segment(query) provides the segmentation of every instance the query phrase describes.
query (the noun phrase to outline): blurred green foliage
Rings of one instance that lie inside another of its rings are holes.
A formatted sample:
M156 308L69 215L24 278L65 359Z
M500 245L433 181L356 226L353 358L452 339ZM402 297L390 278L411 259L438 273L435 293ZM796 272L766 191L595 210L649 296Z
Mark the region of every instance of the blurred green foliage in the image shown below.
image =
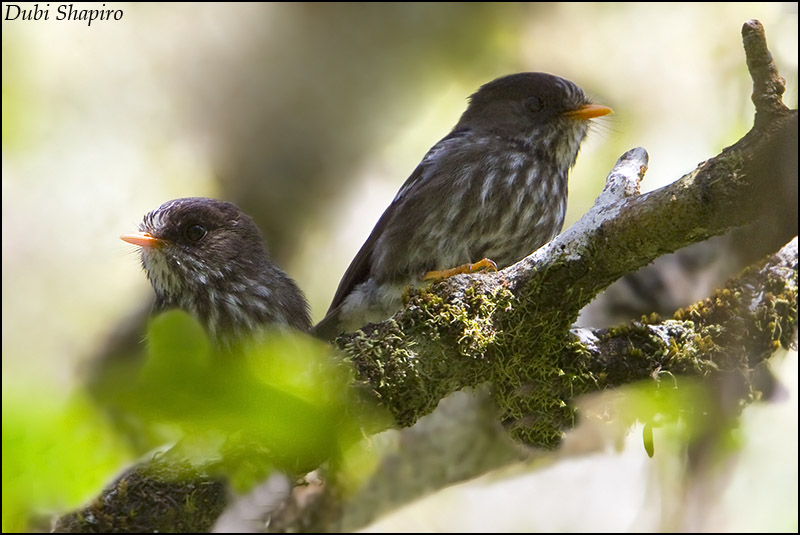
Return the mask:
M3 532L22 532L30 530L28 524L31 514L74 507L98 491L131 455L127 446L113 431L104 415L81 393L76 393L65 401L51 388L41 385L36 388L4 388L2 413L3 485Z
M381 425L372 406L351 383L350 365L332 355L328 345L298 332L274 331L258 339L247 341L234 351L217 351L195 319L181 311L169 311L152 319L148 331L147 355L129 374L115 376L115 384L105 390L112 415L125 421L125 426L106 417L79 392L64 406L43 394L31 402L29 394L3 394L3 530L25 530L31 512L74 507L97 492L131 455L129 443L118 431L139 433L151 449L175 442L169 453L171 459L189 460L196 467L226 476L240 489L248 489L276 468L302 474L328 461L345 469L344 479L352 482L364 478L363 469L371 465L368 452L359 442L367 429Z
M598 419L604 425L613 424L613 428L625 435L638 423L643 425L643 447L649 457L669 458L687 450L700 442L713 446L712 457L719 462L742 447L737 429L739 424L738 415L743 407L748 404L748 394L737 382L722 376L722 380L680 376L662 373L657 381L648 380L598 393L579 403L582 413L592 419Z
M146 423L155 436L180 437L179 447L197 463L214 465L243 486L256 482L253 474L266 474L273 467L300 472L312 470L326 460L337 459L341 453L360 440L363 426L370 426L366 410L369 404L351 387L352 375L348 364L333 356L328 345L298 332L276 331L244 343L233 351L217 351L207 338L201 326L187 313L175 310L152 318L148 332L148 354L135 381L116 389L114 404Z

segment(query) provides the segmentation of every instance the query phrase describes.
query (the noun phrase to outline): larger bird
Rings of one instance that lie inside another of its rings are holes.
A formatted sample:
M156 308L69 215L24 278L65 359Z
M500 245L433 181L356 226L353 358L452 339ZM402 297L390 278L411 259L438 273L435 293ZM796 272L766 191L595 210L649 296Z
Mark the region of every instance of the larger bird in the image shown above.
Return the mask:
M140 246L142 263L156 295L154 312L175 308L183 309L197 318L220 347L228 347L245 337L253 335L267 327L288 326L307 332L311 326L307 301L295 282L270 260L260 232L253 220L232 203L205 198L190 197L169 201L144 216L138 232L121 235L122 240Z
M452 131L431 148L397 193L342 278L325 318L313 330L323 339L388 317L399 309L404 288L426 278L435 278L488 266L502 269L525 257L558 234L563 226L567 199L567 176L586 135L590 119L612 113L610 108L592 103L578 86L568 80L546 73L519 73L499 78L486 84L470 97L469 105Z

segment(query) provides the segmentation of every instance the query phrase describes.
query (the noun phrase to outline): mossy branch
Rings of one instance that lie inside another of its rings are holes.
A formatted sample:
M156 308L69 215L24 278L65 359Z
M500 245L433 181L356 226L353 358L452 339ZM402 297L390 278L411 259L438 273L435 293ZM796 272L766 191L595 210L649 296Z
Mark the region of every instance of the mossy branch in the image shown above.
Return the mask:
M99 496L82 509L64 515L55 522L53 532L64 533L130 533L153 532L174 533L179 532L192 533L209 532L229 501L227 485L224 479L212 477L199 471L184 460L172 458L168 455L132 467Z
M781 347L786 348L794 345L797 327L797 237L778 252L729 281L724 288L716 291L713 296L676 312L674 319L634 322L611 329L574 329L576 341L569 346L562 359L567 372L576 377L575 394L616 386L643 379L658 379L660 374L708 376L719 372L734 372L749 373Z

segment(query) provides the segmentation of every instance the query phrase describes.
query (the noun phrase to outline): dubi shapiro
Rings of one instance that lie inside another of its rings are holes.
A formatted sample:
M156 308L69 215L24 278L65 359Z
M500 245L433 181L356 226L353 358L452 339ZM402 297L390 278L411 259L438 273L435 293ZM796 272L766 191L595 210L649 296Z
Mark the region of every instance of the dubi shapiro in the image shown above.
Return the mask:
M89 27L93 21L121 20L124 12L120 9L76 9L72 3L68 4L58 4L55 16L53 20L60 21L66 20L73 21L85 21ZM4 20L9 21L19 20L30 21L50 20L50 4L46 3L44 8L40 8L38 2L31 8L25 9L16 4L4 4ZM107 4L103 3L101 7L105 8Z

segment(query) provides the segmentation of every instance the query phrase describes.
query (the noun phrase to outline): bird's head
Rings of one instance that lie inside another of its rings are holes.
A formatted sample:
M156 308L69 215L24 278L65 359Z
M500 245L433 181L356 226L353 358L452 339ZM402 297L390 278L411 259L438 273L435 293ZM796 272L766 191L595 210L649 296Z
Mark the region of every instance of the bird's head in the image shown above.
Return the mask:
M205 198L192 197L169 201L144 216L138 232L120 236L125 241L141 247L142 264L156 294L155 311L171 308L180 308L194 315L205 325L213 337L242 335L268 324L286 324L302 330L308 330L309 322L306 300L296 284L270 260L260 232L254 222L234 204Z
M606 115L612 112L611 108L592 103L580 87L568 80L548 73L526 72L500 77L481 86L470 98L468 107L454 130L466 129L485 134L494 135L515 139L535 150L546 151L558 158L559 168L569 168L574 162L581 142L586 135L590 119Z

